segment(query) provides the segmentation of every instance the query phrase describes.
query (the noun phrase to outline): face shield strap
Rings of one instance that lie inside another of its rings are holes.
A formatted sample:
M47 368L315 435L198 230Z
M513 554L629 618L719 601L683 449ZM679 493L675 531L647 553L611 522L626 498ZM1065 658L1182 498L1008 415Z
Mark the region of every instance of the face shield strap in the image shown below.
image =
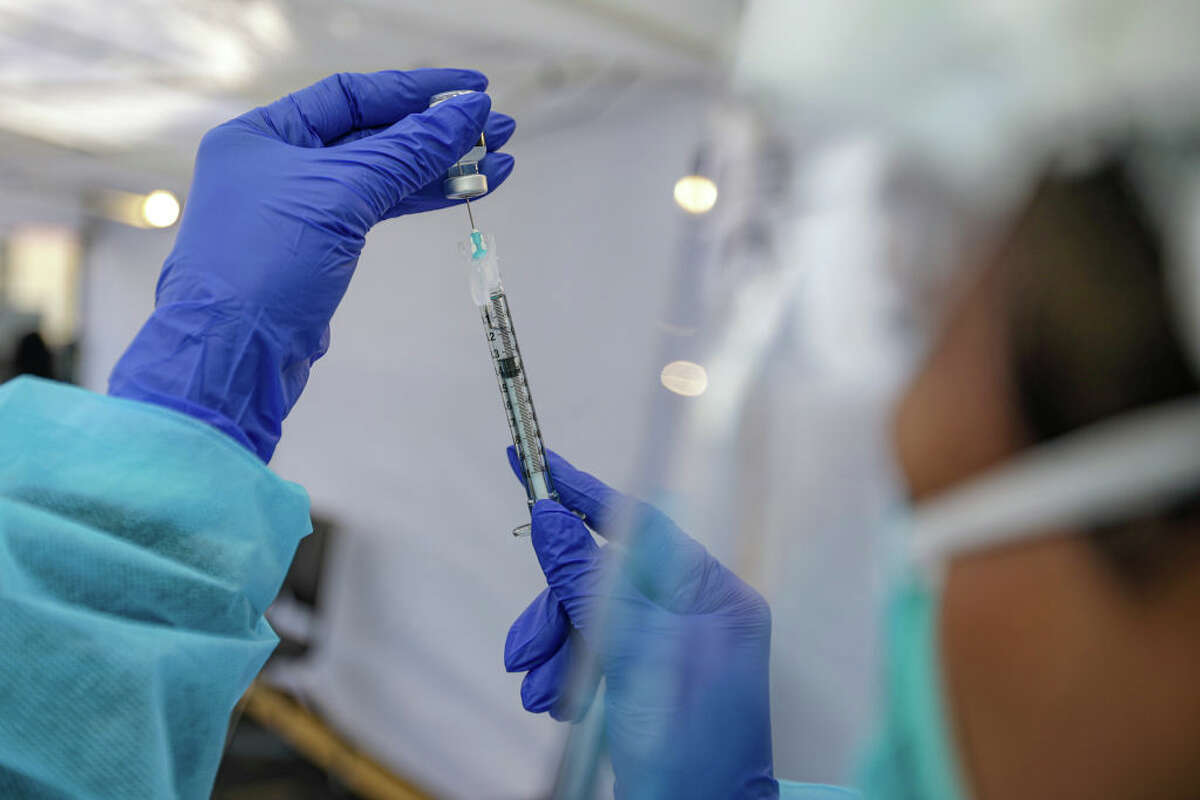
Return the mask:
M1128 519L1142 512L1148 512L1200 486L1200 396L1192 397L1117 417L1044 444L914 509L911 546L914 562L938 580L941 566L953 555L1029 539L1064 528L1090 528Z

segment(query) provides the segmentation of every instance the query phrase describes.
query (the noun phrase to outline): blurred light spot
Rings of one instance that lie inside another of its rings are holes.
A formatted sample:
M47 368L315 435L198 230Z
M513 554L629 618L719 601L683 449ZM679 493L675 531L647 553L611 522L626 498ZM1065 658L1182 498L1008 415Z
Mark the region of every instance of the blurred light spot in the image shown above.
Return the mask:
M97 189L84 194L85 209L91 214L115 222L142 229L170 227L176 223L180 215L180 201L173 192L162 189L143 194L113 189Z
M203 55L210 68L209 77L216 87L231 88L243 85L255 74L254 55L242 37L238 36L231 31L226 31L210 27L206 32L199 46L203 48Z
M690 213L697 214L703 214L712 209L716 202L718 193L716 184L709 178L698 175L688 175L679 179L674 186L674 199L679 206Z
M695 397L704 393L708 386L708 379L706 370L701 365L687 361L674 361L666 365L659 374L662 385L670 391L688 397Z
M170 227L178 220L180 212L180 205L174 194L165 190L156 190L146 195L141 205L141 215L144 222L151 227L158 228Z
M292 31L283 12L276 3L269 0L254 0L243 7L243 20L246 27L255 38L263 45L278 52L285 52L292 49L293 41Z

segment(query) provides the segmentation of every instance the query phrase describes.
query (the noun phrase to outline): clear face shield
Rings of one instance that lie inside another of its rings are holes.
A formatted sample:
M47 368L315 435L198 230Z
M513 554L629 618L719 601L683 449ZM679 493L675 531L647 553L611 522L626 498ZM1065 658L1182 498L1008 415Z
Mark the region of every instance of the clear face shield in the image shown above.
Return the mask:
M903 239L888 237L889 224L923 215L953 228L944 195L933 191L900 193L911 202L887 205L893 178L884 150L859 140L843 147L790 150L736 108L724 123L737 147L710 149L698 163L722 191L712 216L687 216L674 293L660 325L663 384L650 415L635 493L657 509L578 482L581 495L600 493L587 524L607 539L610 556L587 593L603 599L576 669L570 694L579 698L556 797L599 797L610 763L646 775L647 797L671 796L682 784L680 751L705 752L715 780L765 752L774 754L774 773L833 783L848 782L882 716L897 716L879 682L886 650L908 649L910 658L896 678L919 711L899 719L908 747L923 752L928 783L945 787L938 796L957 796L953 751L940 727L936 667L910 633L930 619L895 628L888 605L895 586L895 510L903 495L888 448L887 418L895 392L940 316L928 297L949 295L954 272L906 285ZM1193 397L1121 415L1040 446L911 510L905 519L903 559L936 598L944 566L956 555L1019 544L1050 531L1090 529L1132 519L1195 493L1200 479L1200 400ZM1192 342L1200 317L1194 289L1194 184L1171 183L1180 221L1165 219L1180 326ZM753 589L768 600L770 684L757 686L743 660L757 624L754 607L710 636L688 622L754 606L742 589ZM739 713L768 706L774 742L757 743L739 727ZM869 335L840 336L836 326L848 318L882 326L872 354ZM729 734L721 747L689 737L713 718L723 720ZM704 381L671 385L671 366L684 361L699 369ZM638 730L633 746L604 732L612 724ZM703 683L719 663L740 685ZM700 602L714 586L729 606ZM875 356L890 369L855 370ZM875 294L863 298L853 287L875 282ZM845 248L835 246L857 230L864 236ZM863 348L838 354L838 340ZM711 560L692 552L688 542L706 548ZM961 253L948 238L942 253ZM847 272L830 279L821 269Z
M714 109L692 181L677 186L682 231L654 344L661 386L648 410L630 493L649 504L634 503L565 463L555 485L572 515L534 516L533 539L551 586L510 631L510 670L529 670L521 694L527 705L573 721L555 797L612 796L612 772L618 797L771 796L766 775L845 783L884 718L886 750L879 781L915 780L922 798L960 795L942 720L931 621L942 569L952 556L1020 542L1050 530L1128 520L1197 487L1200 419L1194 399L1113 419L1034 450L901 516L904 493L889 447L888 412L952 299L970 246L1005 223L1052 151L1128 129L1128 115L1170 117L1170 92L1145 93L1145 85L1190 85L1193 46L1162 44L1163 32L1190 31L1196 4L1153 2L1136 16L1125 3L1019 6L991 3L951 10L879 3L757 1L747 5L733 81L771 111L772 122L736 103ZM1175 272L1180 325L1193 345L1200 343L1200 293L1195 269ZM1164 225L1172 242L1196 241L1196 192L1182 187L1164 205L1192 216ZM925 587L894 615L898 542L904 568ZM1099 54L1091 23L1101 19L1113 46Z
M775 128L742 105L730 104L713 111L707 145L697 157L694 172L717 187L718 201L699 214L682 203L682 233L656 345L661 386L648 413L635 483L623 488L657 510L620 499L596 504L585 478L554 479L567 507L582 512L612 558L594 568L603 575L585 592L605 599L582 644L590 665L574 669L572 692L589 710L572 729L556 797L602 797L607 764L658 765L647 796L674 796L691 784L672 767L676 754L707 747L714 775L755 758L753 737L737 731L747 705L770 706L776 772L831 783L845 779L872 724L879 664L878 617L886 586L884 545L878 529L901 495L887 445L887 417L893 398L920 355L952 275L949 263L959 234L951 200L937 181L903 165L883 141L866 136L805 139ZM744 653L760 625L750 596L756 592L769 601L772 616L765 632L772 681L761 685L725 651ZM728 720L724 746L679 739L714 718ZM742 675L746 680L694 695L704 665ZM632 752L605 734L606 725L631 726L630 707L640 729ZM716 583L730 607L688 606ZM670 556L683 537L706 550L711 559ZM702 618L728 620L716 638L688 622ZM578 709L563 701L559 713L575 719ZM573 508L570 485L582 487ZM616 686L608 670L620 665Z

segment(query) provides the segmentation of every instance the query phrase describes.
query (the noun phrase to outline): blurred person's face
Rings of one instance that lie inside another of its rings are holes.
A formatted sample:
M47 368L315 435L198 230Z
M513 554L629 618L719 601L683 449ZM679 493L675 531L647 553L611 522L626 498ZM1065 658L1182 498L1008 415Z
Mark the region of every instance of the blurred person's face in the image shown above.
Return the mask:
M1090 539L1079 531L1048 532L1026 543L955 557L947 567L939 619L940 652L949 719L969 788L979 800L1058 798L1159 798L1200 796L1200 569L1173 569L1146 587L1134 587L1105 560ZM894 446L914 502L925 500L1007 460L1034 444L1013 377L1006 250L962 297L926 363L904 394L893 425ZM1178 551L1178 558L1193 558L1195 546Z

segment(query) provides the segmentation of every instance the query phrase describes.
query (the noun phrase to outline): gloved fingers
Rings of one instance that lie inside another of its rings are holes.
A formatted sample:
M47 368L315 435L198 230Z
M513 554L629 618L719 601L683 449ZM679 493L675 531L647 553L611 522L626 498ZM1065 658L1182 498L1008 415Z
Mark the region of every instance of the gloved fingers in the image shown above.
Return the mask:
M583 718L591 704L596 692L599 677L596 673L577 677L572 670L584 665L581 657L585 655L583 638L576 632L545 662L527 673L521 684L521 698L524 708L534 713L549 712L552 718L559 721L576 722Z
M263 109L271 127L284 141L297 146L315 147L327 144L357 129L391 125L408 115L427 110L429 98L439 92L457 89L467 89L482 92L487 86L487 78L477 71L458 69L423 69L408 71L384 71L372 73L338 73L280 99Z
M383 193L392 200L381 212L397 204L404 198L437 179L477 141L490 112L491 100L485 93L477 92L452 98L420 113L411 114L380 133L337 148L338 161L355 175L365 194Z
M504 146L511 138L517 127L515 119L505 114L498 112L493 112L489 117L484 129L485 143L488 151L493 152Z
M587 528L579 518L558 503L551 500L539 500L533 507L531 515L531 540L549 587L563 605L574 627L586 631L596 601L603 568L600 550Z
M421 189L407 196L398 204L383 215L382 219L389 219L416 211L429 211L462 204L462 199L450 199L445 197L442 178L436 178ZM504 153L490 153L479 162L481 172L488 176L488 192L473 200L481 199L496 191L512 172L515 164L513 157Z
M549 660L566 641L571 628L567 613L551 590L547 588L540 593L518 617L511 626L506 639L504 651L504 660L506 671L511 672L527 671Z
M508 115L493 111L489 116L484 128L485 141L489 152L497 150L504 146L511 137L516 127L516 121ZM354 130L343 136L331 142L327 146L336 146L360 140L387 130L390 125L383 125Z
M562 504L569 509L583 514L588 524L598 533L607 537L612 533L611 526L616 520L617 512L626 500L623 495L589 474L579 470L553 451L547 449L546 454L551 480ZM514 447L510 445L506 451L510 466L523 485L525 480L523 471Z
M388 129L391 125L380 125L364 128L356 129L327 143L326 146L335 147L346 144L375 135Z
M649 504L627 498L589 474L578 470L555 452L547 450L547 462L552 482L564 507L583 512L590 527L610 539L624 533L621 542L625 545L626 569L633 585L650 600L676 613L698 613L716 608L730 599L725 589L742 589L744 584L712 557L701 544L680 530L670 518ZM557 542L562 524L547 508L546 538ZM523 473L514 448L510 446L507 452L511 468L523 482ZM542 561L538 535L538 510L545 500L534 507L534 544ZM547 559L555 563L562 559L556 549L547 544ZM560 593L565 601L568 595Z
M652 602L675 613L703 613L716 610L732 600L734 590L740 591L744 584L708 553L705 547L678 528L670 518L648 504L639 502L631 507L629 535L624 541L628 575L635 587Z
M585 472L579 470L553 451L546 451L551 480L564 505L583 513L589 526L608 539L618 538L623 543L629 576L635 587L650 600L675 613L697 613L717 607L727 599L723 590L735 583L739 587L745 585L712 557L700 543L686 534L665 514L650 504L627 497ZM713 576L727 577L733 581L714 587Z

